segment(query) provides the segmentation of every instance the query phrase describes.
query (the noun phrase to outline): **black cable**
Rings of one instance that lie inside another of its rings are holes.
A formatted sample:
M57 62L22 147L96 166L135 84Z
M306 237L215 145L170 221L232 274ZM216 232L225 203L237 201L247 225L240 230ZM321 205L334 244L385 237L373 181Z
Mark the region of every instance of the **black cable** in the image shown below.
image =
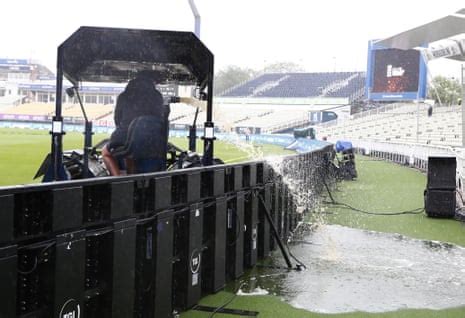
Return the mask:
M345 203L337 202L332 195L332 194L324 178L322 180L325 187L331 200L331 202L324 202L324 203L336 205L345 208L358 212L365 214L372 215L388 216L412 214L419 214L423 213L424 209L424 207L420 207L415 209L402 211L398 212L375 212L367 211L357 208Z
M185 212L190 211L191 208L189 207L185 207L174 211L174 215L184 214L183 213Z
M327 191L332 203L336 203L336 202L333 197L331 192L325 180L324 181L324 177L322 180L325 187Z
M214 317L217 312L218 314L218 311L224 308L230 304L237 296L237 294L242 287L245 283L245 281L243 281L239 286L235 292L234 290L233 296L226 302L222 305L216 308L215 309L211 314L209 317L210 318Z
M226 200L227 201L231 200L232 199L237 198L238 194L237 196L237 193L233 193L235 194L227 195Z
M34 272L37 268L39 264L39 257L44 253L51 247L57 244L55 243L57 242L52 242L47 245L38 253L37 254L34 259L34 264L31 269L27 271L23 271L18 268L17 271L19 273L22 275L28 275Z
M205 202L203 206L204 210L206 208L208 208L217 204L216 200L206 203Z
M23 271L18 268L17 271L19 273L22 275L28 275L32 273L37 269L38 263L38 256L35 256L34 260L34 264L31 269L27 271Z
M408 210L397 212L372 212L363 210L350 206L349 204L336 202L332 202L329 204L337 205L343 208L345 208L358 212L365 214L372 215L379 215L383 216L398 215L415 214L419 214L423 213L424 209L423 207L415 208L417 209Z

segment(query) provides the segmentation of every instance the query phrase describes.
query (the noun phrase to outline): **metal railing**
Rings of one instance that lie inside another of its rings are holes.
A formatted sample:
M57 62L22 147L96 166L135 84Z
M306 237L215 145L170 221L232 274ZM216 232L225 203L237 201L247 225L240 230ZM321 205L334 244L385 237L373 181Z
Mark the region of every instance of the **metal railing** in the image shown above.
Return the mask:
M457 162L456 172L457 180L457 187L459 191L464 191L463 185L465 181L465 149L461 147L457 147L434 145L425 145L414 143L404 143L374 141L352 140L352 142L355 148L362 149L365 154L387 160L411 166L423 171L427 170L428 157L433 156L438 156L455 157Z

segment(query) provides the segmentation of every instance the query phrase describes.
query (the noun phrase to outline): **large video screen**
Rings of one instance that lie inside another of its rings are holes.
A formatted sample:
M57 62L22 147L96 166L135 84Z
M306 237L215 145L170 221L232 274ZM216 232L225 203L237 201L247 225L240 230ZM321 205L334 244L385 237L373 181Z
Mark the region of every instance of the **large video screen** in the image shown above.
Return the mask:
M391 48L385 48L377 47L376 44L370 43L369 50L367 75L367 92L369 100L390 100L395 101L420 99L425 98L426 90L426 66L422 59L418 50L403 50Z
M414 50L383 49L385 50L374 50L374 70L373 87L372 92L377 93L384 93L416 92L418 90L419 72L419 52Z

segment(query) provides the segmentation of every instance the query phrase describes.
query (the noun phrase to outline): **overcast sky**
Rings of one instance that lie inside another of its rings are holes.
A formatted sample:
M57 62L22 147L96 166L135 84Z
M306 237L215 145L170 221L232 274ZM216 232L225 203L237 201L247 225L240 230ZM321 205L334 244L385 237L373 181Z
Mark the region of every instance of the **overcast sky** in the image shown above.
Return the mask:
M360 0L351 1L337 0L195 0L202 18L201 38L214 54L216 71L230 64L262 70L265 64L280 61L291 61L303 65L307 71L366 70L367 41L371 39L384 38L453 13L465 6L464 0L431 1L405 0L374 1ZM81 25L189 31L194 30L194 20L187 0L154 0L150 1L136 0L125 1L117 0L84 0L72 1L40 0L36 1L8 0L2 2L2 16L0 20L0 58L30 58L39 60L55 71L56 47ZM460 76L460 63L452 61L436 61L430 64L432 75L442 74L450 76Z

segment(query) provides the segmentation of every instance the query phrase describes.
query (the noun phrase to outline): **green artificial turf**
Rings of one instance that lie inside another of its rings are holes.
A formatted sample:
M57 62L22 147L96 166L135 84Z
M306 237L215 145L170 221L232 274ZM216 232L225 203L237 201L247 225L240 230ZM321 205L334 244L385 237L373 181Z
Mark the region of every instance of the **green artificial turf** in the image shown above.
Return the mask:
M47 154L50 152L51 137L47 131L39 130L0 128L0 186L33 183L40 182L40 178L33 180L33 177ZM68 132L63 139L63 149L82 149L83 145L83 134L75 132ZM106 135L101 134L97 134L93 136L93 141L98 141L106 137Z
M45 157L50 151L51 138L48 131L22 129L0 128L0 186L24 184L40 182L40 178L34 180L32 179ZM248 144L243 151L231 143L216 141L214 150L215 156L222 159L227 163L258 159L255 155L263 152L265 155L270 154L287 154L294 153L277 146L271 145L256 145ZM83 137L82 133L74 132L68 132L63 139L63 149L67 150L72 149L82 149L83 145ZM173 138L169 140L183 149L187 149L187 138ZM101 140L109 136L105 134L95 134L93 137L94 145ZM197 148L199 152L203 152L203 144L199 139Z
M424 206L423 192L426 185L426 176L420 172L411 168L366 157L358 156L356 164L359 177L354 181L343 181L332 192L335 201L348 204L359 209L374 212L398 212L418 208ZM381 216L368 215L358 212L328 204L323 209L331 214L325 214L327 223L344 225L350 227L384 232L399 233L413 238L443 241L465 246L465 224L451 219L428 218L425 213L411 215Z

